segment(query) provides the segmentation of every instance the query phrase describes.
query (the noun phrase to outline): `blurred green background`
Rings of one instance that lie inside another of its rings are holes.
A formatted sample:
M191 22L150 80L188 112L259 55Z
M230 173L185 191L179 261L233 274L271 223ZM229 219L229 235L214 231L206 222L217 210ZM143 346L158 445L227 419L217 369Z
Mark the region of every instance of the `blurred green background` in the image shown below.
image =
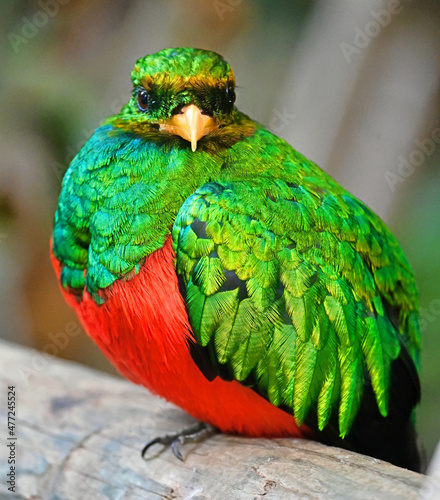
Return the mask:
M416 274L420 295L422 326L422 402L418 411L418 428L430 456L440 436L440 6L437 1L327 0L151 0L124 2L97 0L9 0L0 3L0 301L1 335L5 338L112 372L112 367L85 334L73 337L63 347L52 340L77 318L62 300L49 260L49 238L61 180L69 162L104 118L118 111L131 95L130 73L136 59L165 47L194 46L221 52L234 68L238 84L237 106L273 130L322 167L381 216L398 238Z

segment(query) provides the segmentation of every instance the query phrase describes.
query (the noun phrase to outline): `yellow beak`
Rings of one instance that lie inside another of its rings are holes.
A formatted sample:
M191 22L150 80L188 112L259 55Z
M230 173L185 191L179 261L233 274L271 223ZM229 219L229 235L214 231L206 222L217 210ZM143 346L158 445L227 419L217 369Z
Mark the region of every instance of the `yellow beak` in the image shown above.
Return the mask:
M219 129L215 119L202 113L202 110L193 104L182 107L181 112L173 116L169 119L159 124L161 131L166 131L179 136L191 143L191 148L193 152L196 150L198 141L203 137L213 131Z

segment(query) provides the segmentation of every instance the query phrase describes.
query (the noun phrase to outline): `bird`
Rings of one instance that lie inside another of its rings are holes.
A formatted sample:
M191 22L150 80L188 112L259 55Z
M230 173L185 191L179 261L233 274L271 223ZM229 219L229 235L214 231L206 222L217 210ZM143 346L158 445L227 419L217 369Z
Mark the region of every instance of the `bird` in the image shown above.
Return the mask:
M293 147L236 108L235 72L222 56L209 50L184 47L165 49L137 60L132 73L133 93L119 113L105 119L73 159L63 178L51 239L51 256L63 296L76 312L85 330L124 377L177 405L201 422L195 431L210 429L247 436L306 438L368 455L419 472L423 464L415 426L415 409L420 399L420 335L417 288L413 272L395 236L374 212ZM161 440L175 444L198 433L191 430Z

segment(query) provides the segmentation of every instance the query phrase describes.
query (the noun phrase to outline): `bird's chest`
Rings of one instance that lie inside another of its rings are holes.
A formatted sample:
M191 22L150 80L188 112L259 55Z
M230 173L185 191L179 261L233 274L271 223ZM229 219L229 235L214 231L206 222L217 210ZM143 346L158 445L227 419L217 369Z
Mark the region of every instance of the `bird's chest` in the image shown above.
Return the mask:
M87 292L80 301L63 289L67 301L74 307L85 329L121 373L134 382L145 386L155 393L180 406L197 418L207 422L225 432L236 432L257 436L300 436L301 432L291 415L275 407L251 389L244 387L237 382L225 382L218 377L212 381L206 379L191 357L188 345L191 333L184 301L178 289L178 283L174 265L174 257L170 238L163 247L149 256L138 274L129 280L118 280L108 291L104 304L98 305ZM60 272L59 263L53 259L58 276Z
M170 237L163 247L149 256L137 275L129 279L117 280L107 292L104 304L98 305L87 292L79 302L67 293L66 298L77 312L87 333L91 336L112 362L123 374L135 382L145 385L155 392L161 394L169 388L170 378L176 378L183 365L191 362L188 346L188 340L191 334L185 304L179 292L177 278L174 266L174 256Z

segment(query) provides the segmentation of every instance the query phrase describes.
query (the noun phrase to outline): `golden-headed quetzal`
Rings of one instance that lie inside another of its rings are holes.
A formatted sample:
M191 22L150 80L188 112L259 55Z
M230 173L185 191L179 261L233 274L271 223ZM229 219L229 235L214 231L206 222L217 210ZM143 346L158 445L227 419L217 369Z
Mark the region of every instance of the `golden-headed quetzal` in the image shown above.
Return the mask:
M395 237L373 212L292 147L235 108L234 72L221 56L213 52L190 48L166 49L138 60L132 74L133 96L120 112L100 126L73 160L63 181L52 237L52 256L65 298L76 311L87 332L124 376L177 404L198 419L222 431L253 436L303 436L379 458L419 471L420 461L414 425L414 408L419 400L419 324L417 291L412 271Z

